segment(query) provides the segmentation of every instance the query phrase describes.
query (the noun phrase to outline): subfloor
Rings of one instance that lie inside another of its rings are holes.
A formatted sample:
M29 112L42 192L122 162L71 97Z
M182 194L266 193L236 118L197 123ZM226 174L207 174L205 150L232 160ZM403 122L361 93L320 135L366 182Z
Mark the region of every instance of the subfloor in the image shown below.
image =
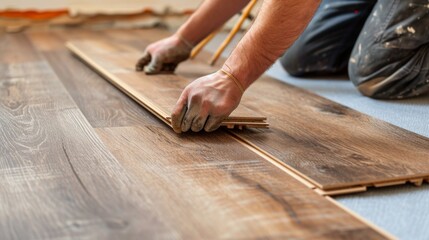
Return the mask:
M338 201L368 220L391 233L401 239L428 239L429 233L429 185L425 184L420 187L408 185L378 189L371 189L364 193L335 197ZM326 98L398 126L429 138L429 94L414 99L395 101L387 101L375 100L362 96L354 87L352 83L348 81L347 76L326 76L318 78L294 78L284 71L280 63L276 62L271 69L267 71L268 75L285 82L308 90ZM210 51L214 51L224 38L226 34L220 34L206 48ZM235 42L229 46L223 55L226 57L240 37L236 37Z

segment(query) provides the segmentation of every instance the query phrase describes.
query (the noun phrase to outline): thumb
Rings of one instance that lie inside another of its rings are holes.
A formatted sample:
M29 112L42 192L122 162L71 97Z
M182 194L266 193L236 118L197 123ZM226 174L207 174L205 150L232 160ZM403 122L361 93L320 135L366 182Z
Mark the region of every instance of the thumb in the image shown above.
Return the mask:
M151 56L146 50L143 54L143 55L138 61L136 65L136 71L142 71L145 65L146 65L150 62L151 58Z
M162 68L163 63L161 58L155 56L155 57L152 58L150 63L149 64L144 70L146 74L156 74L160 72Z
M173 129L176 133L181 133L181 127L183 119L187 111L187 93L188 92L184 91L177 102L173 110L172 116L171 117L172 121L172 125Z

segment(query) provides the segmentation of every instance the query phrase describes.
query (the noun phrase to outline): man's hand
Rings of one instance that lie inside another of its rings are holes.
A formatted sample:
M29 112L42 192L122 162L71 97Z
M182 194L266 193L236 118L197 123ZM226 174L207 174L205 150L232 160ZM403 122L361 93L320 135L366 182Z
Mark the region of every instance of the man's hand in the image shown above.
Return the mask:
M163 72L174 72L174 71L179 63L189 58L192 48L190 44L176 34L175 35L151 44L147 47L144 53L142 58L140 58L136 65L136 71L142 71L144 70L146 74L155 74Z
M218 72L199 78L188 85L183 91L172 113L172 125L175 132L179 133L188 131L190 129L195 132L199 132L203 129L208 132L216 130L224 119L229 116L234 109L238 106L243 93L239 86L229 76L219 70Z

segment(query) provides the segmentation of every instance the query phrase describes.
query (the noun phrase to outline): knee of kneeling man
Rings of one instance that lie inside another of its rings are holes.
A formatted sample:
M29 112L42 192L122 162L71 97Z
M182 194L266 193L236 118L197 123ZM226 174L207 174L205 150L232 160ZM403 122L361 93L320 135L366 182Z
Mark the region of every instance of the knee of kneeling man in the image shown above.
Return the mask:
M360 93L365 96L370 98L379 99L389 99L393 97L387 93L390 91L388 90L386 85L382 82L387 78L383 77L377 77L373 78L367 77L357 74L355 74L349 71L349 75L350 79Z
M391 85L386 82L386 77L375 77L377 78L370 79L366 79L362 78L357 80L356 79L352 80L358 91L363 95L370 98L377 99L400 99L405 98L408 96L399 95L401 91L397 91L394 86Z
M302 69L296 59L294 59L288 55L286 54L280 58L280 62L284 69L291 75L297 77L301 76L305 74L305 69Z
M377 88L376 84L373 83L372 84L371 81L367 82L356 85L358 91L363 95L370 98L379 99L383 99L378 93L379 89ZM388 98L389 97L384 97L384 98Z
M384 92L386 86L383 84L383 80L385 80L385 77L370 77L371 75L366 67L358 64L353 64L349 63L348 74L349 72L349 77L352 82L356 87L359 92L363 95L367 97L378 99L390 98L389 96L385 96Z

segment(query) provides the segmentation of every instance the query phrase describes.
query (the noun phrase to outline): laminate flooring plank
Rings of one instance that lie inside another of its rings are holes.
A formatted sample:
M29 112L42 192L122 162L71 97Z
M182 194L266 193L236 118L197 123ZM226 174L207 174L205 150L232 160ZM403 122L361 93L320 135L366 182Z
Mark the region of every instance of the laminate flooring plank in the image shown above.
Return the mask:
M171 239L176 234L174 230L155 217L146 199L140 197L138 192L134 190L139 188L99 139L49 65L34 49L26 37L21 34L0 36L0 42L9 44L7 48L0 49L0 137L2 144L0 144L0 211L2 216L0 220L0 239L63 239L68 238L91 239L116 239L146 236L150 237L155 235Z
M28 31L24 32L25 36L30 40L35 49L39 52L51 52L63 50L65 48L64 44L65 42L61 37L64 33L69 31L58 30L56 31L50 30L37 30L33 31ZM80 31L72 30L70 31L74 32L78 32Z
M388 237L370 228L358 220L271 164L250 150L223 131L209 134L193 134L177 135L164 125L153 126L102 128L96 130L102 140L127 171L135 176L137 182L145 192L144 198L153 203L153 210L168 226L174 226L179 233L180 238L187 239L381 239Z
M129 106L119 107L124 101L122 96L125 96L112 88L107 82L99 81L100 77L87 67L80 67L85 65L70 56L70 54L62 52L65 48L64 43L70 40L98 40L109 39L127 46L133 47L132 52L135 46L149 43L144 39L137 40L135 31L115 29L100 31L95 31L80 29L73 29L71 30L44 31L28 32L27 34L38 50L42 52L45 57L52 66L80 108L91 124L95 127L122 126L133 125L139 124L143 121L152 121L147 119L150 115L146 115L136 114L136 111L140 113L145 111L136 109L137 105L126 96L125 104L132 102L134 106ZM152 33L156 36L170 34L163 31L156 29L148 29L145 31ZM267 123L261 123L251 124L245 121L244 124L253 127L267 127ZM229 124L241 124L235 120L244 121L241 119L235 119L230 116L230 121L226 120ZM190 81L194 79L188 77L190 71L182 71ZM251 121L259 121L264 118L259 119L244 119ZM134 40L135 44L128 42ZM239 114L248 114L245 112ZM204 66L202 63L200 67Z
M136 72L134 66L140 55L139 51L125 44L117 44L107 41L99 40L97 41L84 41L72 42L68 44L69 49L90 65L111 82L119 88L144 106L157 116L168 124L171 111L185 86L190 82L188 80L179 76L170 74L166 75L147 75L141 72ZM256 115L243 106L239 106L231 115L229 118L238 121L242 121L246 122L250 119L258 120L262 122L267 118Z
M245 92L241 104L252 110L267 117L270 126L270 130L250 130L234 133L255 147L263 151L320 188L328 190L332 189L354 187L361 185L372 186L379 183L396 182L400 180L425 179L429 176L429 139L374 118L306 91L282 82L263 76ZM206 61L210 55L202 51L195 60L187 61L181 64L178 71L182 75L196 78L214 71L219 67L209 67ZM139 43L140 40L156 40L157 35L160 39L169 33L158 33L154 30L150 32L140 30L133 33L138 39L129 42L142 51L147 44L146 42ZM114 32L110 36L120 35ZM127 39L132 39L132 35L128 35Z
M23 63L34 62L39 60L36 53L35 49L33 49L29 43L29 41L24 35L20 34L15 35L7 34L2 34L0 37L0 63L3 64L13 63L14 64Z
M250 130L234 133L289 166L308 178L322 189L330 189L363 185L371 185L390 181L407 180L415 178L421 178L429 176L429 139L328 100L306 91L269 78L263 77L251 87L245 97L247 106L270 118L271 128L262 132ZM259 96L271 96L263 99Z
M146 47L151 43L169 36L173 33L164 30L158 29L131 30L112 29L103 31L100 35L105 39L107 39L126 45L131 46L139 50L140 54L142 54ZM217 70L223 65L223 61L217 61L214 66L209 65L208 63L213 54L203 51L197 55L195 59L188 60L180 64L176 70L176 73L181 76L187 78L190 82L200 77L208 74L213 72Z
M123 93L119 91L90 68L72 56L65 46L65 42L70 39L81 39L83 34L77 30L73 30L77 33L75 37L71 32L65 37L62 31L36 32L31 32L27 34L33 43L54 70L80 109L93 127L103 127L126 126L139 125L145 123L151 123L156 124L160 121L143 109ZM93 35L100 35L96 32L88 33L84 35L85 39Z
M87 81L91 79L84 74L78 74L81 72L90 75L94 71L83 71L77 66L83 64L62 53L64 47L64 43L68 40L90 39L95 40L101 40L107 37L111 39L112 34L108 34L110 31L115 32L116 41L133 38L135 40L136 38L132 31L116 30L103 31L75 30L66 32L62 31L33 32L27 33L38 50L42 52L56 71L62 81L88 119L94 127L101 127L114 124L118 126L125 125L136 125L132 122L125 121L130 118L133 120L141 120L141 118L133 118L133 112L124 114L122 110L126 110L128 106L122 108L114 104L118 102L115 97L109 96L109 89L98 89L101 83L90 85L94 81ZM225 126L244 125L256 128L266 128L268 124L260 121L265 118L237 118L231 117L225 121ZM96 101L100 97L94 97L98 94L105 96L102 102ZM169 114L165 113L163 116L170 120ZM106 106L107 102L113 102L107 107L102 106ZM249 114L244 111L239 114ZM107 83L102 86L110 86ZM128 42L124 46L130 45ZM120 47L118 51L123 51ZM93 104L96 106L87 106ZM113 120L113 124L109 122Z

